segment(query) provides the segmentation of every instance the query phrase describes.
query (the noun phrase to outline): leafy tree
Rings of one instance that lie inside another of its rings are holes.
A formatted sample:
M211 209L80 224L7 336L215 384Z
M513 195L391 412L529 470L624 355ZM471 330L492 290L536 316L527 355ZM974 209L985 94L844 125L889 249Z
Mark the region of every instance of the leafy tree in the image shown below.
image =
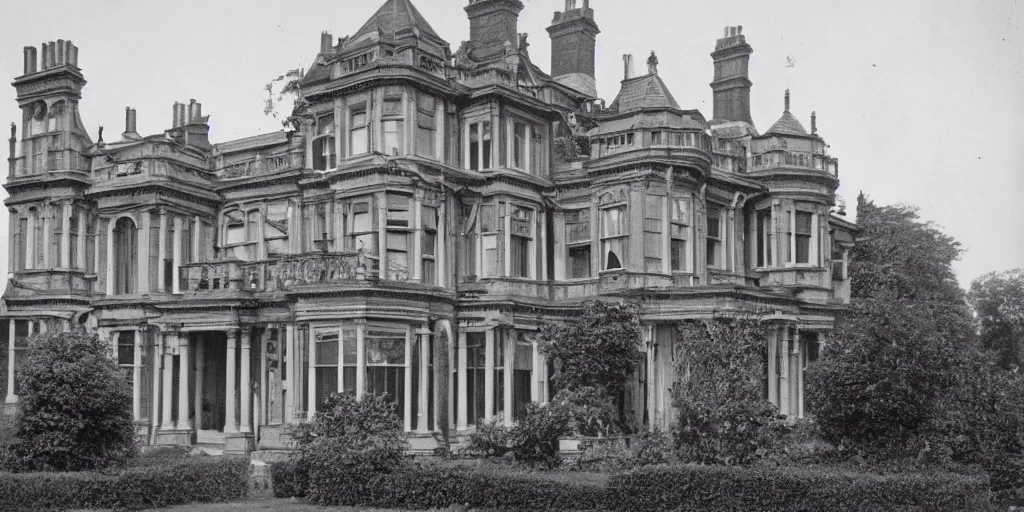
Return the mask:
M998 273L989 273L973 281L968 297L977 315L980 340L983 346L998 353L1000 364L1005 368L1020 367L1024 358L1021 347L1024 342L1024 268Z
M76 333L47 334L32 338L24 360L19 363L19 376L21 380L20 407L15 423L15 436L5 450L4 464L12 471L75 471L99 469L126 463L136 452L131 385L120 373L110 354L110 345L94 334Z
M676 450L685 461L709 464L747 464L769 455L778 444L784 431L777 409L763 397L762 379L764 370L762 359L770 334L767 328L756 320L747 318L717 319L681 324L678 346L681 350L675 361L676 379L672 397L678 414L674 436Z

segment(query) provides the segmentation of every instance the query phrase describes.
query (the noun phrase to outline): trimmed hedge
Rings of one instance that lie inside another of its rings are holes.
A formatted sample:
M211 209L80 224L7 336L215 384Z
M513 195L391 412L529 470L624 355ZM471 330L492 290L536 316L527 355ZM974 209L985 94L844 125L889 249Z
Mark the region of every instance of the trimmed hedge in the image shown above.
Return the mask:
M308 466L295 459L284 461L270 463L270 470L274 496L278 498L305 497L307 493L308 485Z
M991 496L988 477L953 474L899 474L881 475L847 472L826 468L777 468L679 465L675 466L651 466L612 476L608 488L609 508L622 511L711 510L848 511L875 510L919 511L942 510L988 510Z
M129 468L117 474L106 474L89 472L67 473L0 473L0 511L92 509L138 510L204 502L225 502L247 496L249 462L247 458L225 457L194 457L162 466L144 465Z
M993 499L995 503L1018 506L1024 505L1024 456L1016 455L1001 455L994 459L987 469L991 480L991 488L993 492Z

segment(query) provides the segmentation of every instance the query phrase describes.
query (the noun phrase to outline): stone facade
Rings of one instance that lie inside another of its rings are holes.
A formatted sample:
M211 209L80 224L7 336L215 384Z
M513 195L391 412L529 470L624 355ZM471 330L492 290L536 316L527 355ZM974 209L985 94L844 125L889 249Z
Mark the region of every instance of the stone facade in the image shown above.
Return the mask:
M444 438L456 439L486 417L516 418L527 401L548 401L551 367L530 336L541 322L569 319L585 299L615 300L643 296L645 364L634 375L622 409L642 425L667 426L671 419L675 323L720 314L756 315L775 326L776 337L765 349L765 394L789 416L803 415L803 371L818 355L849 292L846 265L857 227L833 212L839 171L812 119L810 134L788 111L762 135L749 118L748 46L728 31L715 50L715 120L680 106L658 74L658 59L652 52L644 75L633 76L628 56L620 92L609 107L593 96L594 9L569 0L548 31L556 41L552 77L530 61L526 35L517 33L518 0L470 1L471 38L453 52L408 0L389 0L352 36L336 40L324 32L315 64L298 81L301 98L286 130L215 144L208 141L209 125L199 102L174 104L171 128L150 137L136 133L136 111L127 108L125 130L117 140L91 139L77 113L85 78L78 66L78 49L68 40L25 49L25 72L13 82L24 118L11 126L9 180L11 278L3 296L6 404L18 403L16 361L33 333L84 328L108 337L133 391L138 433L151 444L201 444L232 452L287 446L285 425L307 420L329 392L386 393L396 402L414 449L429 450Z

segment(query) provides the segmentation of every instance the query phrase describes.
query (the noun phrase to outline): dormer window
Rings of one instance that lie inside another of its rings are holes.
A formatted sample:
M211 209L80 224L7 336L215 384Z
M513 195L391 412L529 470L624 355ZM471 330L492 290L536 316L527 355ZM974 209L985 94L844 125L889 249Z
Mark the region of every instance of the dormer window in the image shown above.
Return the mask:
M337 160L335 134L336 130L334 116L329 114L318 118L317 123L317 133L313 141L313 170L324 171L337 168Z

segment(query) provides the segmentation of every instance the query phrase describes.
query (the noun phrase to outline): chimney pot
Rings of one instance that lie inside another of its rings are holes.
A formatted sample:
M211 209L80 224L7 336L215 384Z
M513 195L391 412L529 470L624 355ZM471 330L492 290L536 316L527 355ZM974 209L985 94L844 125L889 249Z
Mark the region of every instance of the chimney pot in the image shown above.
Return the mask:
M55 66L61 66L65 64L65 53L66 47L63 39L57 41L56 56Z
M47 43L43 42L40 48L41 55L40 56L40 65L39 70L42 71L48 69L47 56Z
M56 43L51 41L47 46L47 69L57 66L56 59Z
M742 29L743 29L742 25L738 26L737 27L737 34L740 35L742 34Z
M320 53L329 53L331 50L331 45L333 38L331 33L327 31L323 31L321 35L321 44Z
M69 41L70 55L70 64L75 67L78 67L78 47L74 45Z
M786 89L785 93L784 106L784 110L785 112L789 112L790 108L790 93L789 89Z
M724 33L723 37L727 38L728 36L729 38L729 28L727 25L724 29Z
M816 112L812 110L811 117L811 131L812 135L817 133L816 118Z
M31 46L26 46L24 49L24 74L26 75L34 73L37 71L37 61L36 48Z

